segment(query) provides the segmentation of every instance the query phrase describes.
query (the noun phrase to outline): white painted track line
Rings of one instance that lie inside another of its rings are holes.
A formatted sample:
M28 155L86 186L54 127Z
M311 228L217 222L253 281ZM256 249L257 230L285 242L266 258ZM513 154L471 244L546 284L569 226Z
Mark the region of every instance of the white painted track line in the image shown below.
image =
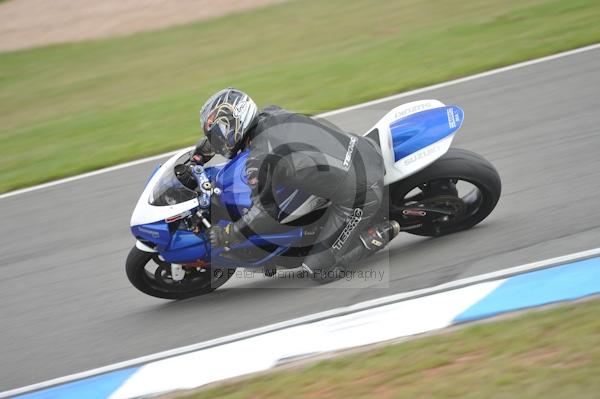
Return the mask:
M251 337L286 328L346 314L354 313L370 308L407 300L467 286L487 281L502 279L507 277L576 261L600 255L600 247L592 249L547 259L496 271L453 281L436 286L375 299L340 308L338 308L285 321L207 341L161 352L74 374L34 384L0 393L0 398L5 398L70 382L101 374L179 355Z
M176 153L181 150L179 150L169 152L124 163L108 167L85 173L57 180L9 192L0 195L0 199L7 198L55 186L99 175L106 173L115 171L137 165L158 160Z
M393 100L418 94L486 77L541 63L558 59L593 50L600 49L600 43L591 45L523 62L499 68L457 79L394 95L363 103L323 113L315 116L324 118ZM5 193L0 195L0 200L3 199L67 183L94 176L157 160L175 154L178 150L104 168L94 171L57 180Z

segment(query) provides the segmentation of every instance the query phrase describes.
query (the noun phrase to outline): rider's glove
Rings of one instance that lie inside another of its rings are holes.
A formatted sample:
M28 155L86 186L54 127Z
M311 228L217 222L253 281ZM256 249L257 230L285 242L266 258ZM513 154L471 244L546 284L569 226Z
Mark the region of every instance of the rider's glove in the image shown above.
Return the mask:
M192 156L192 160L197 164L201 164L202 165L211 160L215 155L215 153L210 144L209 139L205 137L199 140L195 148L194 153Z
M233 224L229 223L225 228L217 225L213 226L208 230L208 234L210 242L212 247L222 247L226 250L229 250L231 246L242 241L243 237L238 232L234 231Z

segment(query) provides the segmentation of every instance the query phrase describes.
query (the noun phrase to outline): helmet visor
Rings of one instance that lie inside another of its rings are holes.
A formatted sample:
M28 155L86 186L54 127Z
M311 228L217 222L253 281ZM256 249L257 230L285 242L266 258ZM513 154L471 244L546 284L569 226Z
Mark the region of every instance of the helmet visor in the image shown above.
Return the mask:
M212 148L216 152L224 156L229 157L235 144L234 139L235 134L233 130L227 124L221 123L214 123L205 133L208 138Z
M239 122L226 107L220 107L216 109L207 117L203 127L205 134L208 138L214 150L224 156L230 156L233 150L236 145L239 132Z

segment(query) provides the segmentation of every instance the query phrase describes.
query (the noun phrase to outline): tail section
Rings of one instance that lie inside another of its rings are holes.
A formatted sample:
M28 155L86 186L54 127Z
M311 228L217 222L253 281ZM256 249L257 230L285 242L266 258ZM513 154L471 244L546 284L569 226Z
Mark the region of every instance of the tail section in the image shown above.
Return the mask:
M424 100L404 104L392 110L379 121L367 136L379 141L386 169L386 174L384 180L386 185L402 179L426 167L446 152L449 148L455 133L462 125L464 115L463 110L456 106L446 106L438 100Z

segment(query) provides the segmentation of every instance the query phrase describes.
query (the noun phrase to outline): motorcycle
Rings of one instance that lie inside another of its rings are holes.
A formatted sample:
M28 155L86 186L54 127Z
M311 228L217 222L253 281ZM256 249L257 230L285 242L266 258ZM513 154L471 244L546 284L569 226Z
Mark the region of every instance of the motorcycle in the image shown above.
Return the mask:
M211 248L206 232L214 222L223 225L239 218L252 206L251 189L246 179L245 168L248 151L242 152L226 163L209 167L194 164L191 160L194 150L186 149L178 152L163 164L158 166L148 180L131 217L131 231L137 241L127 257L126 272L129 280L138 290L155 297L167 299L181 299L210 293L225 283L239 267L261 269L269 276L278 268L300 268L303 258L309 251L320 226L320 217L329 205L326 199L283 187L276 189L282 224L270 234L252 235L244 242L229 248ZM450 148L453 138L463 122L464 111L456 105L447 106L438 100L422 100L401 105L391 110L365 134L380 146L385 166L385 194L380 217L398 221L402 231L410 234L435 237L469 229L484 220L496 206L501 192L501 181L496 169L480 155L466 150Z

